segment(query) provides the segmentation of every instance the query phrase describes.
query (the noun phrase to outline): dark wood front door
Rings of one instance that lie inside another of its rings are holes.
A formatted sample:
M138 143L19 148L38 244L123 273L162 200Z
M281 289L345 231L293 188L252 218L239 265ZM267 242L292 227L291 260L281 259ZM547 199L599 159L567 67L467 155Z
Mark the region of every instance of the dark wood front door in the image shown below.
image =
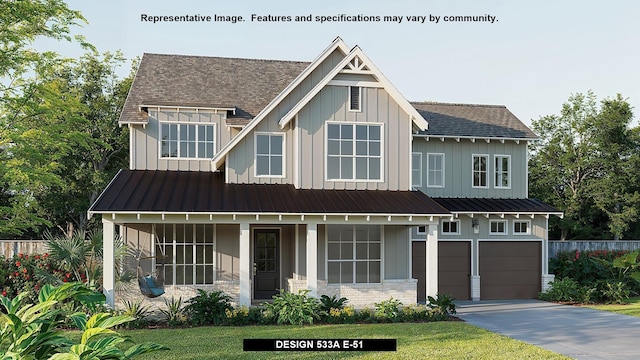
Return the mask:
M269 299L278 292L280 286L279 281L279 241L280 231L277 229L254 229L254 299Z

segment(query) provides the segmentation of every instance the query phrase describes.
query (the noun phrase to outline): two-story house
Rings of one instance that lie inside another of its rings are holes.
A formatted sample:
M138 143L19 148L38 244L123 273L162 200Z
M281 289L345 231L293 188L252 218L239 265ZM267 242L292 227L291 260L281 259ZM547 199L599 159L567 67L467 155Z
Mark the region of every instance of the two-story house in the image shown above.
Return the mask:
M365 306L393 297L407 304L444 291L462 299L534 297L550 278L546 267L547 217L559 211L527 197L527 142L536 136L504 107L418 103L409 103L359 47L350 48L338 37L311 63L300 62L144 54L118 123L130 129L130 168L121 170L88 211L102 216L104 232L104 290L109 303L114 304L114 238L117 234L149 260L143 270L161 272L167 295L192 296L199 289L222 289L243 305L271 298L280 288L292 291L309 288L311 295L332 294L347 297L352 305Z

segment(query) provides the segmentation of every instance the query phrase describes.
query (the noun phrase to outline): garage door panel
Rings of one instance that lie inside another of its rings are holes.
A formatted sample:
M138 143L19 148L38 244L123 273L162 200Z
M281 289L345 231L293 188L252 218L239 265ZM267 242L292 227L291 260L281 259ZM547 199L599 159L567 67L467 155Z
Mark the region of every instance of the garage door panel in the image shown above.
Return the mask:
M465 242L442 241L438 243L438 292L441 294L449 294L460 300L466 300L470 299L470 275L471 271L470 262L470 242Z
M521 299L536 298L541 289L541 242L521 241L510 241L490 242L482 241L479 246L479 260L481 291L481 299Z

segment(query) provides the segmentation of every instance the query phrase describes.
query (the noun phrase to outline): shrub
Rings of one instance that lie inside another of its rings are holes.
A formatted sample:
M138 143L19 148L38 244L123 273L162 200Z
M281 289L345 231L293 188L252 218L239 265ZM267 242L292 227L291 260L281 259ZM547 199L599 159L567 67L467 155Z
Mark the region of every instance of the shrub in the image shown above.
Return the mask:
M185 308L183 306L182 298L175 299L173 296L171 299L163 298L163 300L165 307L159 310L162 315L168 326L179 326L184 324L187 320L187 316L185 312Z
M602 291L603 300L607 303L623 304L626 303L628 298L629 298L630 292L626 285L623 282L609 283L608 282L603 284L604 285Z
M262 306L252 307L242 306L236 309L226 309L225 312L226 317L222 325L236 326L255 325L272 325L275 321L274 317L269 314L265 314L265 310Z
M301 325L305 323L312 324L314 320L320 319L320 302L318 299L308 296L309 290L299 290L297 295L280 289L280 293L274 296L272 304L265 304L266 309L274 316L278 324L288 323L294 325Z
M392 298L382 301L379 303L375 303L375 317L382 320L391 321L396 321L400 312L399 307L403 305L399 300Z
M562 279L557 279L550 283L551 287L545 292L539 293L539 298L546 301L567 302L578 302L580 298L580 289L581 287L579 283L571 278L567 277Z
M327 295L322 295L320 299L321 305L321 310L328 314L331 309L336 309L340 310L344 308L344 305L348 302L347 298L343 297L339 299L334 295L330 297Z
M186 312L189 316L191 323L196 326L203 325L220 325L227 319L226 310L233 310L231 303L231 297L227 295L222 291L218 290L208 293L204 290L198 289L198 295L186 301Z
M122 299L122 303L124 308L120 313L122 315L130 317L134 319L126 324L126 327L130 329L138 328L142 327L146 325L148 321L148 317L150 313L150 307L142 305L142 300L135 301Z
M25 301L33 303L37 301L37 295L42 286L48 283L54 283L59 284L65 282L73 282L72 275L60 269L58 264L50 257L48 253L27 255L21 253L11 258L7 259L3 257L0 260L4 260L1 265L0 275L5 275L0 278L0 291L3 296L14 297L20 293L26 293L25 297Z
M448 294L436 294L436 297L428 296L428 302L427 306L431 309L435 309L439 311L445 315L456 314L455 298Z
M330 308L330 309L325 318L326 322L332 324L350 324L356 322L356 310L350 306L339 308Z

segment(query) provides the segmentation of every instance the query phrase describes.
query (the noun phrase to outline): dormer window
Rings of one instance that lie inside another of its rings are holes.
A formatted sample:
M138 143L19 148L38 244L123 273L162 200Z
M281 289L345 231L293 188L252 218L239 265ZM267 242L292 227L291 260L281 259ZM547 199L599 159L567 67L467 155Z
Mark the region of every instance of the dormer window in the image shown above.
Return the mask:
M361 111L361 88L357 86L350 86L349 89L349 110L352 111L357 111L357 112Z

